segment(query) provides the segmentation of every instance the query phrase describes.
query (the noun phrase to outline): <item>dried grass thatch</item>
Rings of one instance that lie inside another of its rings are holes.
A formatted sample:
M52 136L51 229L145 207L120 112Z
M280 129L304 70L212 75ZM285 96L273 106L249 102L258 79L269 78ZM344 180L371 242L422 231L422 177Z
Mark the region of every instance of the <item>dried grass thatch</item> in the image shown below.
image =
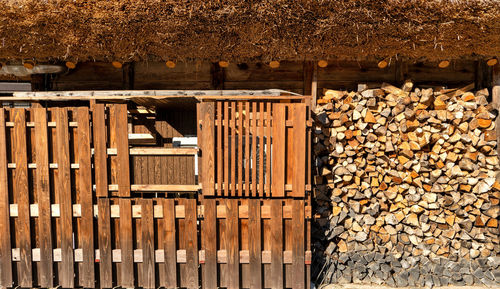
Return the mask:
M430 59L451 58L479 55L492 56L500 54L500 0L340 0L336 1L316 0L298 0L294 1L276 0L223 1L205 0L73 0L3 0L0 4L0 59L18 58L98 60L181 59L219 60L280 59L294 60L328 58L390 57L397 54L414 58L425 57Z

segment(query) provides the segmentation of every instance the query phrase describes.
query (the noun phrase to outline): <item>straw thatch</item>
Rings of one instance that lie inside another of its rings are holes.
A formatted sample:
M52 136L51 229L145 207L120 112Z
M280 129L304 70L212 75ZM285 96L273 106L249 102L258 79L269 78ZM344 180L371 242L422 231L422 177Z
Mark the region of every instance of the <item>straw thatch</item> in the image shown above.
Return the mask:
M330 58L352 58L406 56L414 58L424 57L429 59L456 58L475 55L494 56L500 53L500 0L340 0L336 1L316 0L298 0L294 1L276 0L228 0L224 1L206 0L73 0L3 0L0 4L0 59L21 58L91 60L137 60L141 59L214 60L284 59L291 60Z

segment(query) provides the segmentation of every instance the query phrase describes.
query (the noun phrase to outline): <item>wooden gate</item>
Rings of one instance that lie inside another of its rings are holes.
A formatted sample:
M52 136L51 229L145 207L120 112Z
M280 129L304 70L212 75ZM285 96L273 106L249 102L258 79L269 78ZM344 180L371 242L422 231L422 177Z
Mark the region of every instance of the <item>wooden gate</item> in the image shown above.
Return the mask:
M211 186L213 191L205 197L206 189L198 185L132 183L134 171L130 164L132 156L145 155L181 155L198 156L198 148L135 147L129 143L129 133L133 120L127 113L127 104L96 104L91 107L16 108L0 109L0 229L0 287L15 287L112 288L116 286L152 288L200 288L307 288L310 259L309 239L311 210L309 199L303 191L300 198L265 198L270 191L272 197L279 196L278 189L266 189L266 182L255 182L269 177L274 185L273 162L270 170L256 171L266 176L249 180L259 186L253 191L258 198L226 198L226 194L219 196L215 182ZM295 126L291 105L272 104L285 112L282 129ZM257 164L261 160L267 161L265 139L256 137L258 141L264 140L264 145L256 144L258 153ZM175 192L177 197L157 197L159 192ZM200 159L204 169L210 168L206 161L207 155L204 151ZM284 181L284 191L295 182ZM286 168L284 172L286 180L293 178ZM208 137L205 133L208 122L204 120L203 138ZM274 107L268 117L277 116ZM277 142L272 140L273 153ZM238 181L239 175L230 176ZM308 179L305 173L303 183ZM246 133L244 126L239 128Z

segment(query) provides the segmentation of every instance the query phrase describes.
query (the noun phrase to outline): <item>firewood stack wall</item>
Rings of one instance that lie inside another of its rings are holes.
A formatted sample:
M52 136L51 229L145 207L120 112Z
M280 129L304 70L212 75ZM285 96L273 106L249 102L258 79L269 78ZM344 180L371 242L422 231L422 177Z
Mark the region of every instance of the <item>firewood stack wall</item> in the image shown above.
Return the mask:
M333 283L355 283L382 284L399 287L407 286L484 285L500 285L499 207L500 187L497 176L499 165L495 119L497 112L489 102L488 90L473 91L473 85L458 89L414 89L412 81L407 81L401 89L385 83L380 88L370 89L360 84L357 92L326 90L315 110L314 148L315 164L315 202L316 218L313 236L314 264L322 264L313 269L313 276L318 284Z

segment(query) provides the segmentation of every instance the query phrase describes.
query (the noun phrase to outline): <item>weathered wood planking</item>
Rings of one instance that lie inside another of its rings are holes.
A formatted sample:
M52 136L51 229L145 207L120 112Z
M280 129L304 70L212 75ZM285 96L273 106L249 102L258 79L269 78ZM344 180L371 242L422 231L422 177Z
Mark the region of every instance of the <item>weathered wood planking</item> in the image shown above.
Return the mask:
M126 288L135 288L134 278L133 253L133 238L132 221L131 200L122 198L120 200L119 198L120 212L119 228L120 236L121 261L120 268L121 274L120 279L119 286Z
M264 197L264 184L265 180L264 169L264 157L265 135L265 121L266 117L265 106L264 102L259 102L259 115L258 124L259 128L258 129L259 143L258 170L259 174L258 178L259 182L258 191L258 195Z
M202 168L204 168L202 176L202 187L204 195L209 196L215 195L215 154L215 130L214 123L215 107L213 102L201 102L200 105L200 115L202 118L202 134L201 138L202 158Z
M292 267L292 277L294 288L301 289L305 289L305 268L304 264L305 260L305 226L304 203L304 199L296 199L298 200L293 200L292 205L293 209L292 212L292 256L293 260Z
M50 185L49 162L48 130L47 127L47 112L45 108L33 108L35 124L35 135L36 145L35 149L37 169L36 170L36 187L38 192L39 230L40 257L39 276L39 282L41 287L49 288L53 287L53 270L52 231L51 208Z
M251 151L252 157L251 164L252 168L251 187L251 192L250 196L254 197L258 196L257 188L257 153L258 155L257 148L257 144L258 140L257 135L258 134L257 127L258 124L256 114L257 116L257 102L252 102L252 121L251 126L252 132L251 130L252 138L252 153Z
M260 207L261 207L259 199L248 199L249 215L248 226L249 232L248 237L249 247L250 277L250 289L258 289L262 288L262 257L261 250L262 252L261 241L261 224Z
M243 162L244 164L243 157L243 136L244 132L243 121L244 117L243 116L243 102L237 102L238 108L238 117L237 132L238 136L237 143L238 141L237 148L237 171L235 167L235 171L237 174L237 195L240 197L244 195L243 190Z
M142 283L143 283L141 287L146 288L156 288L155 283L155 262L154 239L154 234L153 211L153 201L150 199L141 199L141 207L143 213L141 217L142 224L142 255L143 259L142 264Z
M223 109L222 102L218 100L216 110L217 110L216 114L217 128L217 139L216 144L217 150L216 155L217 153L217 164L216 168L217 180L217 196L223 196L223 190L222 186L224 182L223 158L223 145L224 147L223 138Z
M224 186L225 184L224 191L224 196L229 196L231 195L229 186L230 182L229 174L230 170L229 153L229 124L230 120L229 109L229 102L225 101L227 102L224 102L224 125L223 123L224 129Z
M229 194L232 196L237 196L236 189L236 161L237 157L236 150L236 116L237 102L230 102L230 111L231 119L230 123L231 139L231 147L230 164L230 168L229 172L231 177L230 180L231 183L229 185L231 193Z
M105 198L98 198L98 243L100 256L99 265L100 284L101 288L112 288L113 286L112 279L113 281L112 264L112 249L111 240L112 236L111 233L110 210L110 206L109 199Z
M73 247L73 234L72 206L71 177L70 165L69 144L68 111L67 108L57 108L55 111L56 124L56 145L58 165L57 184L57 192L60 204L61 215L60 220L60 240L62 257L62 261L59 265L59 281L62 287L74 287L74 270Z
M91 288L95 285L94 266L94 231L93 227L94 223L93 216L93 202L92 179L91 148L90 150L90 126L89 111L87 107L79 107L77 111L78 132L77 137L79 169L79 189L81 205L81 220L80 233L82 237L81 242L83 257L83 262L80 268L80 285L87 288Z
M177 277L177 267L176 252L177 248L176 241L176 229L175 210L174 208L175 204L173 199L164 199L163 202L164 231L164 239L163 237L164 245L165 271L165 281L164 288L178 288Z
M271 274L273 281L273 288L284 288L283 271L283 221L282 200L278 199L273 199L271 202L271 241L272 245L271 250Z
M250 149L251 137L250 132L251 134L250 125L250 115L251 109L250 102L246 102L246 111L245 124L246 128L245 133L245 160L244 158L245 166L245 181L244 183L246 187L246 190L244 196L248 197L251 196L251 190L250 185L251 181L250 177L251 159Z
M94 158L94 166L96 190L96 197L108 197L108 180L107 155L106 132L105 112L105 108L104 104L94 104L92 113L93 119L93 124L92 128L93 132Z
M306 162L306 154L307 156L306 147L306 104L295 104L291 107L293 110L293 152L291 152L293 160L293 167L294 167L292 179L292 192L291 196L305 198L305 180L307 175L306 170L307 165Z
M203 265L203 288L217 288L218 284L217 266L217 229L216 206L216 201L213 199L203 199L204 209L204 219L202 224L202 228L203 248L205 252L205 262Z
M0 193L0 226L4 232L0 236L0 287L12 287L13 283L12 268L12 256L10 234L9 199L9 193L7 163L7 142L5 122L6 118L5 109L0 108L0 189L3 193Z
M271 176L272 170L271 166L272 152L272 148L271 150L272 144L272 104L271 102L267 102L266 124L266 161L265 159L266 165L266 185L265 189L266 193L266 197L271 197L271 184L272 180Z
M275 197L285 197L285 175L286 136L286 130L285 126L286 116L286 106L283 104L274 104L273 113L273 134L272 139L273 143L272 152L272 195Z
M116 142L117 152L117 162L118 168L117 172L118 188L118 193L120 197L130 197L130 183L129 160L128 132L128 127L127 104L116 104L112 106L115 110L115 117L114 119L116 123L114 127L115 131Z
M226 219L226 245L225 247L227 251L227 289L236 289L240 288L239 259L239 237L238 212L238 208L239 208L237 199L226 199L225 202L227 209L228 215Z
M184 279L186 283L183 287L194 289L199 288L198 261L199 256L198 251L198 234L194 234L194 232L197 232L197 201L194 199L181 199L181 204L184 204L186 212L184 227L184 238L186 253L186 264L184 272L186 275Z
M15 223L15 234L18 245L21 251L21 260L18 264L18 284L23 287L32 287L32 267L30 227L29 207L30 203L28 183L27 152L26 125L26 117L25 110L21 108L15 108L11 110L11 117L14 122L12 141L13 158L17 166L14 173L13 189L14 193L14 198L18 204L20 213Z

